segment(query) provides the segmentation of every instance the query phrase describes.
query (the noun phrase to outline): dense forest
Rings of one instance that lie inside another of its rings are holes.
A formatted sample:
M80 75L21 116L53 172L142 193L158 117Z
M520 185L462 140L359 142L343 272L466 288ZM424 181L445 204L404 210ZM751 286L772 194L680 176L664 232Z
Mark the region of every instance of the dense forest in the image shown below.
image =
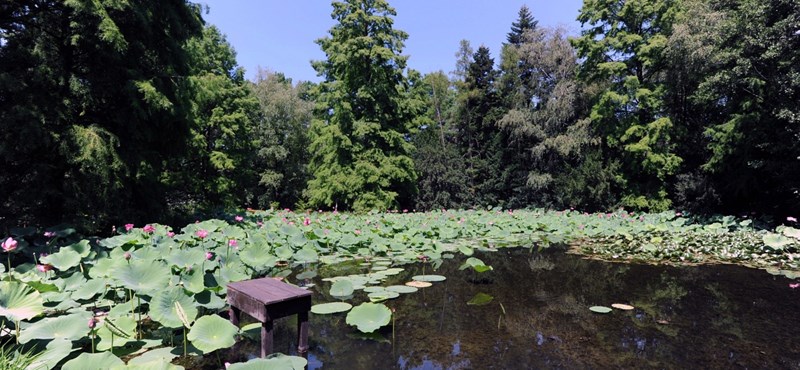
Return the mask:
M458 45L441 45L454 50L453 71L422 74L407 67L403 47L408 35L393 27L394 9L384 0L333 1L332 17L338 22L317 42L327 58L313 63L321 83L296 82L277 71L260 71L254 81L248 81L222 31L204 22L202 6L182 0L134 1L17 0L0 3L0 228L70 222L83 230L107 232L113 224L128 222L178 223L237 208L288 208L351 211L491 207L658 211L672 209L705 213L754 214L785 217L800 209L800 4L795 0L585 0L577 18L583 26L580 36L571 37L562 29L538 25L534 10L523 6L512 24L495 26L508 29L507 41L499 51L464 40Z

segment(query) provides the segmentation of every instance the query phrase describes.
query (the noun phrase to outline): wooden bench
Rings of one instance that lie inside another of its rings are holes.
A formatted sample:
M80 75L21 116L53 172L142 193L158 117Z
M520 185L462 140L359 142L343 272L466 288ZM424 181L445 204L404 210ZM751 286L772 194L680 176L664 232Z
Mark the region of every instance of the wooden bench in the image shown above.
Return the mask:
M227 288L227 301L230 306L230 321L238 327L239 323L239 315L243 312L262 323L261 339L262 341L261 356L265 357L273 352L273 320L295 314L298 314L298 353L303 354L308 351L308 319L311 306L311 298L312 292L293 286L272 278L262 278L252 280L230 283Z

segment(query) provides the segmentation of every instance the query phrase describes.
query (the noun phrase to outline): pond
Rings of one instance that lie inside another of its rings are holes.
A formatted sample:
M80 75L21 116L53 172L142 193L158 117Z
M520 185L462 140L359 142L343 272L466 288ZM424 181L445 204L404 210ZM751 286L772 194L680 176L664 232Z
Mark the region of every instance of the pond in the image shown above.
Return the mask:
M800 368L800 289L789 288L790 280L758 270L726 265L676 267L612 263L589 260L554 249L538 253L519 248L475 254L495 270L482 273L457 269L466 256L448 260L434 273L447 276L447 280L384 303L395 310L394 322L370 336L359 335L356 329L345 324L345 314L311 315L309 369L391 369L630 368ZM294 319L283 319L276 322L275 351L296 354ZM246 360L259 352L259 342L244 340L223 354L230 362ZM334 273L324 268L312 281L315 303L336 301L326 294L331 283L320 280ZM390 277L385 284L401 284L424 272L431 273L431 264L406 265L403 274ZM598 305L609 306L614 303L625 303L636 307L631 311L615 310L607 314L592 313L588 307ZM491 301L482 305L467 305L479 292L492 296ZM357 291L351 303L366 301L366 293ZM218 367L216 359L207 368Z

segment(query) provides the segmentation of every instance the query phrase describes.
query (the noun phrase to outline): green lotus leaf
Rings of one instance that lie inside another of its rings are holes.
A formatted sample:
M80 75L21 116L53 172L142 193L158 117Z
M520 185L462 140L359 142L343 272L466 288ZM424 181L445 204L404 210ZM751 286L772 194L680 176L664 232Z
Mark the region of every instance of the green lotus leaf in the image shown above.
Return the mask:
M204 273L198 268L186 273L180 274L180 282L182 282L185 289L190 292L196 294L201 292L205 289L204 278Z
M326 303L314 305L311 308L311 312L317 314L330 314L344 312L348 311L352 308L351 304L344 302L333 302L329 303Z
M58 363L59 363L73 352L73 343L71 340L63 339L50 340L43 352L38 353L34 360L26 369L55 369Z
M276 354L264 359L256 358L243 363L235 363L230 365L226 370L255 370L270 369L293 370L303 370L309 362L305 359L297 356L288 356L280 354Z
M27 320L37 316L44 311L43 300L39 292L25 284L17 282L5 282L0 282L0 316L6 317L11 321L16 321Z
M417 281L432 282L438 282L446 280L446 277L439 275L419 275L411 277L413 278L411 279Z
M175 365L171 363L164 360L155 360L150 362L142 363L136 363L123 366L122 365L111 368L110 370L185 370L184 366Z
M170 265L182 268L192 267L196 265L200 265L206 260L205 251L198 249L185 249L181 250L172 250L165 259Z
M126 288L131 289L139 293L146 294L157 291L164 288L169 282L171 275L171 271L163 263L156 261L137 261L122 266L115 276L119 283Z
M460 252L466 256L472 256L474 252L474 251L472 248L465 246L459 246L458 249Z
M417 292L418 288L402 285L393 285L385 288L385 290L393 292L402 293L404 294Z
M313 248L305 247L297 251L294 255L294 260L298 262L309 263L318 261L318 254Z
M63 365L62 370L107 370L119 366L124 366L125 364L121 359L109 352L103 352L99 353L83 353L79 356L69 361Z
M308 279L312 279L317 276L317 272L312 270L308 270L303 272L296 275L296 279L303 280Z
M478 306L485 305L489 303L493 300L494 297L485 293L479 292L471 299L466 303L469 305L474 305Z
M279 260L287 261L292 258L293 254L294 256L294 251L289 246L285 245L273 249L276 256Z
M26 343L34 339L59 339L76 340L86 337L90 330L88 322L92 316L90 312L86 311L66 315L45 318L34 323L24 329L20 333L19 342Z
M239 250L239 255L243 263L255 269L259 270L274 266L278 259L278 258L270 253L266 245L254 245L250 245Z
M368 298L369 298L371 302L380 302L385 301L389 299L397 298L399 295L399 293L391 291L383 290L382 291L374 292L368 294Z
M479 259L474 257L469 257L459 268L459 270L463 270L470 267L474 270L479 273L485 272L494 269L490 266L486 265L483 261Z
M92 279L83 284L82 286L72 293L71 298L77 300L86 300L90 299L103 292L106 288L106 279Z
M109 315L98 323L96 332L100 340L96 345L98 350L103 351L111 349L112 343L114 348L122 347L136 340L135 336L137 327L135 319L131 316L123 316L114 318Z
M217 310L223 308L227 304L225 300L221 298L216 294L210 291L206 290L197 294L194 296L199 306L212 310Z
M592 312L603 314L606 314L612 312L612 309L608 307L604 306L593 306L589 308Z
M149 313L152 319L169 328L177 328L183 326L190 327L192 322L196 319L198 312L195 300L186 294L183 289L176 287L172 287L161 290L153 296L149 304L150 309Z
M370 286L364 288L363 291L367 293L371 293L385 291L387 290L384 287L380 286Z
M354 284L349 280L338 280L333 283L331 287L329 292L332 296L339 297L347 296L352 294L354 290Z
M169 364L174 359L180 356L180 353L178 349L174 347L165 347L148 351L132 359L128 363L128 365L146 365L153 362L160 362Z
M62 247L59 252L42 257L38 260L42 263L51 265L61 271L65 271L78 265L81 260L81 255L74 250L68 247Z
M102 258L94 261L94 265L89 269L89 276L93 278L109 278L114 277L117 272L125 265L127 265L127 263L124 259L120 258L116 259L108 258Z
M238 328L228 321L217 315L210 315L199 318L187 335L188 340L198 349L205 353L209 353L219 349L231 347L235 342L235 335L239 332Z
M364 303L351 309L346 318L346 323L350 325L356 326L359 331L366 333L370 333L389 323L391 319L391 312L389 308L383 304L369 303Z
M786 227L781 231L783 235L800 240L800 229L798 229L791 227Z
M782 250L784 247L793 243L792 239L791 239L779 234L769 233L764 235L762 241L763 239L764 244L773 249L778 250Z

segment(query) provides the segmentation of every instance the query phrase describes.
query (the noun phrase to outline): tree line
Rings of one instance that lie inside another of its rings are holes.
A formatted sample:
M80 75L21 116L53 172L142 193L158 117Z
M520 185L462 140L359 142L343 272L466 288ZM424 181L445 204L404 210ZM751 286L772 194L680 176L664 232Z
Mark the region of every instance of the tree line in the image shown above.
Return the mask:
M43 0L21 0L0 5L0 222L3 227L71 222L86 230L102 230L121 222L182 222L240 207L367 210L491 207L541 207L604 210L620 207L644 211L675 209L710 212L788 215L800 207L800 4L792 0L586 0L576 18L584 25L580 35L571 38L563 29L540 26L529 8L522 6L496 56L483 44L474 49L467 39L457 45L453 71L422 74L407 67L402 46L409 35L393 27L394 9L384 0L334 0L332 17L338 22L317 42L327 57L312 64L323 82L295 82L278 72L260 70L253 82L245 79L233 49L219 29L204 22L202 6L182 0L152 2Z

